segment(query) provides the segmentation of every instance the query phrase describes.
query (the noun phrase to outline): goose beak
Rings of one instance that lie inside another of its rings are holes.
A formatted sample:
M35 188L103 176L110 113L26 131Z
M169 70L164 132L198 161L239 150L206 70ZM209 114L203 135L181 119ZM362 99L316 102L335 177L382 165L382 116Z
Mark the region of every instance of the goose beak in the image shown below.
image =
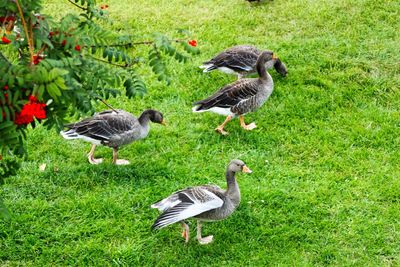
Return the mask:
M167 122L166 124L165 120L163 120L159 123L165 126L167 126Z
M242 168L242 172L247 173L252 173L252 169L251 171L245 164Z
M272 59L277 59L279 57L274 53L273 52Z

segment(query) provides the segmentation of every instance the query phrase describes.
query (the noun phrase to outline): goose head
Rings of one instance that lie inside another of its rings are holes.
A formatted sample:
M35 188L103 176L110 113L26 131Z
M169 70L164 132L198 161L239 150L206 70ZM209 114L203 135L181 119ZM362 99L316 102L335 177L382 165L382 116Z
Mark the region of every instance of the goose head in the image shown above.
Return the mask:
M278 58L277 58L274 64L274 66L275 70L279 73L284 77L286 77L288 72L286 67L284 63Z
M248 168L244 162L238 159L235 159L231 161L228 166L228 171L234 172L234 173L238 172L251 173L253 172Z
M266 50L261 54L259 55L258 60L260 60L261 55L265 52L264 57L263 55L263 60L265 67L267 70L273 68L276 63L277 59L278 60L275 56L274 58L274 53L272 51Z
M273 65L277 59L277 56L271 51L268 50L264 51L259 55L257 60L257 64L266 64L271 62L273 67Z
M164 120L163 115L161 112L154 110L150 109L143 112L143 114L145 114L148 118L148 119L154 123L158 123L163 125L167 125L166 124Z

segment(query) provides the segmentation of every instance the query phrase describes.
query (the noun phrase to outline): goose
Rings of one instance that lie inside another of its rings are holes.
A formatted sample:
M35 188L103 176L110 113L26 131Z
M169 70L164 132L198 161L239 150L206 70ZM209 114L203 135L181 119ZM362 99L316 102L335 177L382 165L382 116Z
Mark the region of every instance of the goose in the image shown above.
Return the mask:
M219 126L215 130L223 135L227 135L229 133L224 130L225 125L233 118L240 116L240 124L243 129L250 130L256 128L256 124L254 122L248 125L245 124L244 120L244 116L246 113L255 111L264 104L271 94L274 86L272 78L266 70L266 65L270 64L277 58L271 51L264 51L258 57L256 66L259 78L255 78L241 79L234 82L223 87L211 96L203 100L198 101L194 103L193 112L200 112L211 111L221 115L227 116L224 122Z
M230 48L220 53L210 60L205 62L199 67L204 69L203 72L208 72L217 69L225 73L230 74L236 74L240 80L242 78L246 75L257 72L256 67L256 62L259 56L262 52L253 46L245 45L238 45ZM266 63L266 69L275 68L278 73L285 77L287 74L287 69L285 65L278 57L273 60Z
M113 148L113 159L112 163L118 165L126 165L130 163L128 160L118 159L118 150L120 146L126 145L131 143L134 141L145 138L149 132L149 121L165 125L163 114L158 111L149 109L144 111L138 118L123 110L107 110L94 115L94 116L75 123L64 125L68 129L59 133L66 139L82 139L93 144L88 155L89 164L99 164L104 160L100 158L95 160L94 155L96 146L99 145L107 146Z
M223 190L219 187L214 185L204 185L191 187L175 192L166 198L158 202L154 203L151 207L157 209L163 213L156 219L151 229L160 229L172 224L180 222L183 228L182 237L184 237L186 244L189 240L189 227L184 220L194 217L197 221L197 238L200 244L207 244L213 241L213 236L202 237L202 226L203 222L208 222L222 220L231 215L239 205L240 201L240 192L238 184L235 177L235 173L239 172L250 173L252 172L242 160L234 159L229 164L226 171L227 190Z

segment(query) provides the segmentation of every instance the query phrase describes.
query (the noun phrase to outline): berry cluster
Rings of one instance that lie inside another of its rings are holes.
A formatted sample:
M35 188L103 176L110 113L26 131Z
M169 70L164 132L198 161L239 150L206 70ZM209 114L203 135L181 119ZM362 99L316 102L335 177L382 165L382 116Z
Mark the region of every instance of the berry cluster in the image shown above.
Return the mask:
M30 123L33 122L34 118L39 119L46 119L46 104L44 103L40 103L36 97L31 95L29 98L29 102L25 104L21 110L21 112L17 113L15 118L14 123L18 125L25 125Z
M22 108L20 112L15 112L15 116L14 123L18 125L26 125L32 122L33 122L34 118L39 119L46 119L46 104L44 103L39 102L37 98L35 96L31 95L30 97L29 95L29 102L25 104ZM10 101L8 91L10 86L6 85L3 88L3 92L5 100L6 100L5 105L10 105ZM5 119L5 115L4 111L2 115Z

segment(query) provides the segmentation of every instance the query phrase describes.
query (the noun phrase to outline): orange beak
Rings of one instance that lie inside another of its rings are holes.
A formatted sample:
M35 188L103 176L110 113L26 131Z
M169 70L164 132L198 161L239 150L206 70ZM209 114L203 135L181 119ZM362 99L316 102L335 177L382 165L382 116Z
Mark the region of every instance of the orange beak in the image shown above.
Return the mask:
M279 57L274 53L273 52L272 59L277 59Z
M252 169L251 171L245 164L242 168L242 172L247 173L252 173Z
M165 126L167 126L167 125L164 119L159 123Z

